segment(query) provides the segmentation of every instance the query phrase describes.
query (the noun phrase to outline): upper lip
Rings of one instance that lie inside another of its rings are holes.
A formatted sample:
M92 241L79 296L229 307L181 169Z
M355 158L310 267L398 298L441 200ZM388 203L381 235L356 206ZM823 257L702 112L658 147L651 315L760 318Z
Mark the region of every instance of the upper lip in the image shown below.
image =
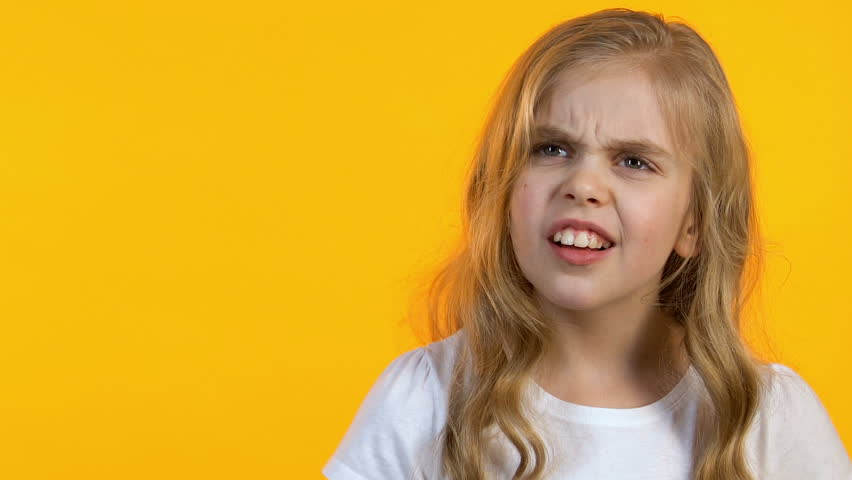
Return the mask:
M551 225L547 236L550 240L558 232L570 227L575 229L592 231L593 232L603 239L615 244L613 237L609 232L602 227L590 221L587 221L574 218L564 218L558 220Z

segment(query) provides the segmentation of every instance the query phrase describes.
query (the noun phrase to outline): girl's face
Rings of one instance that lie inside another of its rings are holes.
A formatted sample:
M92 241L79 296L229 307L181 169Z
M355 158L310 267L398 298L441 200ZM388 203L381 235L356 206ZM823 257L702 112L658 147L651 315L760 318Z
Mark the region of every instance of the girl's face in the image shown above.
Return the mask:
M686 161L676 158L669 133L645 71L618 69L591 75L561 75L548 105L541 112L535 126L561 130L565 135L546 134L533 137L534 151L530 154L527 166L513 189L510 208L510 231L516 258L525 276L534 286L538 295L559 309L577 311L597 310L610 305L630 306L638 302L641 295L655 292L662 275L662 269L673 248L680 256L690 256L696 243L689 222L685 222L691 174ZM548 233L555 222L566 217L594 222L610 233L615 244L603 258L591 264L575 265L559 257L552 247ZM638 142L648 146L644 150L625 142Z

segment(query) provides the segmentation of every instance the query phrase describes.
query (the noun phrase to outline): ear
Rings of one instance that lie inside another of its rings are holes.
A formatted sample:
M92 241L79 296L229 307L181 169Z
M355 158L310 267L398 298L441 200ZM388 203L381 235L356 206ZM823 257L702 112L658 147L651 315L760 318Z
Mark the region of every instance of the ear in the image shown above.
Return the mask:
M674 247L675 252L680 256L684 258L692 257L698 254L700 250L698 243L697 227L695 225L693 216L688 214L676 241Z

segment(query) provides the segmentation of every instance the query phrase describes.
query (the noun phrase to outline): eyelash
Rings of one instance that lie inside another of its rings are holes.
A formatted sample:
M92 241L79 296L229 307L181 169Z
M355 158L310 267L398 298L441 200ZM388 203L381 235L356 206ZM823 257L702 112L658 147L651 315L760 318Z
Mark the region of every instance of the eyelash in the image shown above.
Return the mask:
M646 170L653 173L654 169L651 163L643 158L638 156L634 154L632 154L625 158L632 158L638 160L644 164L647 168L646 169L638 168L628 168L634 170ZM554 146L566 151L567 149L558 144L552 143L542 143L537 145L534 149L534 153L540 153L544 147ZM553 156L551 155L544 155L547 156Z

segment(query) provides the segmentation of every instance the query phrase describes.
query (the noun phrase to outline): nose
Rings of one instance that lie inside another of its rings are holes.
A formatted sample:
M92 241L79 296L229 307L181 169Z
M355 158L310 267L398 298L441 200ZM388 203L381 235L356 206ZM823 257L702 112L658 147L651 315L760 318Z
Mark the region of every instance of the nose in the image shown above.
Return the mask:
M578 161L572 169L568 172L566 177L561 186L561 196L577 201L581 204L603 205L610 201L611 194L605 169L590 158L587 158L582 161Z

